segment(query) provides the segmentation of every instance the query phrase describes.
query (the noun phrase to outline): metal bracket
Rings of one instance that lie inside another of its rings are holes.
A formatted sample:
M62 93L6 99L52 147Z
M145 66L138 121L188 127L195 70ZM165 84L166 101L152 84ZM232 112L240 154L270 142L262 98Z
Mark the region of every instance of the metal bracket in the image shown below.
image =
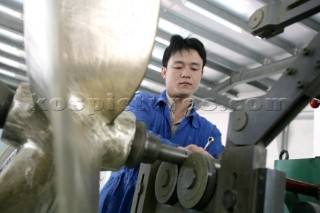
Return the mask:
M283 32L284 28L292 24L315 14L320 11L320 2L317 0L284 0L280 1L271 1L270 3L256 11L250 18L248 22L249 29L253 30L251 33L262 38L269 38L279 34Z

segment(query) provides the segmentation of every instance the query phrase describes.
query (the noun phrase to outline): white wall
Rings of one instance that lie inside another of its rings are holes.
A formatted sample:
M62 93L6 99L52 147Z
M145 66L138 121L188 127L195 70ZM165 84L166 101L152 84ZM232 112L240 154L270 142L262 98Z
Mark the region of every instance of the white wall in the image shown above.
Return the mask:
M222 134L222 144L224 145L226 144L226 140L228 125L230 111L225 111L221 110L217 109L219 110L210 111L198 110L198 113L202 116L209 120L212 123L218 127Z
M109 171L101 171L100 174L100 180L99 185L100 185L99 189L101 192L101 190L109 178L111 174L111 172Z
M320 156L320 109L313 109L308 106L289 124L288 129L289 133L288 138L288 145L289 159L312 158L316 156ZM222 141L225 146L228 126L228 122L230 111L225 111L221 109L211 111L207 111L199 110L199 114L205 117L219 128L222 134ZM282 150L282 136L280 133L269 145L267 148L267 167L272 169L274 165L274 161L279 159L279 155Z
M320 122L319 111L320 109L313 109L308 105L288 126L288 145L289 159L313 158L319 155L320 148L319 147L319 140L316 139L320 137L315 136L319 133ZM279 136L273 141L276 142L269 145L268 148L268 167L273 168L273 160L277 160L280 152L281 152L281 136Z

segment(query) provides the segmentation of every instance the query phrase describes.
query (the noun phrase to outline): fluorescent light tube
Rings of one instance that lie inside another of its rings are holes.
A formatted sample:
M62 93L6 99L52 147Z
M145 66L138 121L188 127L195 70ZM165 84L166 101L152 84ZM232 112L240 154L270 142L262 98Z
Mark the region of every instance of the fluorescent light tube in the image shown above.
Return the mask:
M218 16L217 16L210 12L188 1L183 1L184 5L188 8L202 15L206 16L206 17L223 25L236 32L241 33L243 32L243 29L224 19Z

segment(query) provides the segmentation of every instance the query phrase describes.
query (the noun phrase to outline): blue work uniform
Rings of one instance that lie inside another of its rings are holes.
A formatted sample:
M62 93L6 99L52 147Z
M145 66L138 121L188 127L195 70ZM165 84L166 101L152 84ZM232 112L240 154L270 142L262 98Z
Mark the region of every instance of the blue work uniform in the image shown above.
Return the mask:
M182 146L184 147L190 144L195 144L201 147L205 147L209 137L214 137L214 142L208 147L207 151L213 156L216 157L224 148L221 142L221 134L218 128L196 112L196 107L193 106L190 113L182 120L174 134L172 135L171 119L165 90L159 95L157 95L144 92L137 92L127 108L127 109L135 114L137 121L141 121L145 123L148 131L160 137L162 143L177 147L178 146ZM119 172L112 172L110 178L104 186L100 193L99 212L104 213L114 213L118 212L125 213L129 213L131 208L134 192L139 170L139 165L132 169L124 167Z

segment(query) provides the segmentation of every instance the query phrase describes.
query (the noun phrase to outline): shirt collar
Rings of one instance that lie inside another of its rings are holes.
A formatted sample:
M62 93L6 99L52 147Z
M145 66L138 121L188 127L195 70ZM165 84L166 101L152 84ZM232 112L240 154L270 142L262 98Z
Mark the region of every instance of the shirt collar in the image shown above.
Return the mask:
M174 100L167 94L169 93L166 93L167 103L170 110L171 111L173 111L175 107L175 105ZM190 105L187 109L185 115L185 117L189 115L191 113L194 103L194 102L195 101L191 100L192 101Z
M194 101L193 101L191 106L190 107L190 112L189 116L191 117L192 126L195 128L199 128L199 124L200 120L199 121L199 116L196 112L196 105ZM165 89L164 91L160 93L160 95L157 100L156 103L158 106L161 103L165 105L169 104L168 105L168 107L170 107L169 102L167 99L167 93Z

